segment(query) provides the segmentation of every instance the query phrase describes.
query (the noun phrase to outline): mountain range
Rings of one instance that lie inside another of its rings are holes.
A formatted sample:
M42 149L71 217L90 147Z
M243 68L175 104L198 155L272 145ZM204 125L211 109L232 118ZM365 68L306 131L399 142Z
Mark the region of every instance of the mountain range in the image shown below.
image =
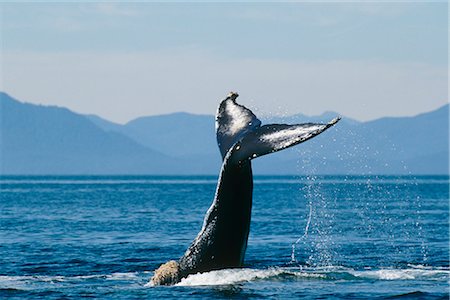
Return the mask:
M123 125L108 121L98 116L78 114L63 107L36 105L19 101L4 92L0 92L0 113L1 119L0 142L0 174L153 174L158 175L219 174L221 161L215 137L214 116L179 113L137 118ZM300 145L287 150L254 160L254 174L449 174L449 104L436 110L411 117L388 117L366 122L362 122L344 117L337 125L315 138ZM327 112L319 116L310 117L301 114L263 119L263 123L286 123L327 122L339 113Z

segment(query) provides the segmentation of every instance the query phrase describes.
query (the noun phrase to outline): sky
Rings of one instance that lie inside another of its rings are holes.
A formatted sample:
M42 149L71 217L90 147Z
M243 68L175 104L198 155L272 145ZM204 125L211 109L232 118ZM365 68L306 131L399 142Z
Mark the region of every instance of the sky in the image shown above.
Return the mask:
M386 116L408 116L435 109L448 103L448 2L387 2L248 2L244 3L204 2L54 2L0 2L1 24L0 89L20 100L38 104L63 106L80 113L98 115L114 122L125 123L137 117L183 111L200 114L214 114L219 102L230 90L240 93L238 101L263 116L297 114L318 115L327 111L335 111L345 116L364 121Z

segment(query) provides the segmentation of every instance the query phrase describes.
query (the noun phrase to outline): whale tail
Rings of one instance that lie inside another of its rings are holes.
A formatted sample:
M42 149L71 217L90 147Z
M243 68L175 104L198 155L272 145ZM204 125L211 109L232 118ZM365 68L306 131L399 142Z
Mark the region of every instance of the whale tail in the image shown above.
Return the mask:
M303 142L316 136L337 123L340 118L336 118L326 124L310 123L290 125L284 124L272 124L261 126L261 121L247 108L236 103L237 93L231 93L220 103L216 118L216 129L218 146L224 160L214 200L205 217L202 229L179 261L170 261L160 266L155 272L150 285L172 285L191 274L219 269L242 266L246 248L250 226L253 184L251 164L245 162L260 156L282 150Z
M287 125L289 124L270 124L261 126L261 121L248 108L236 103L237 93L230 93L226 99L222 101L219 107L216 118L216 129L218 145L223 158L229 153L231 160L236 162L240 162L253 159L257 157L276 152L301 143L318 135L338 122L341 119L338 117L325 124L319 123L310 123Z

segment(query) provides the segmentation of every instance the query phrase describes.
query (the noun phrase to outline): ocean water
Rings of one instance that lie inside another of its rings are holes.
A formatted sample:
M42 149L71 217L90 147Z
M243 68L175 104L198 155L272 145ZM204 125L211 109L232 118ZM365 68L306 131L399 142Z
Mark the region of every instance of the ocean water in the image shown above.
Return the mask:
M135 298L162 299L188 298L281 299L368 299L449 299L449 176L367 176L255 177L252 223L244 268L222 270L189 276L176 286L154 287L147 284L154 271L161 263L180 257L201 228L204 215L214 196L217 177L170 177L138 176L91 177L85 176L40 177L2 176L0 180L0 298L33 299L92 298L115 299Z

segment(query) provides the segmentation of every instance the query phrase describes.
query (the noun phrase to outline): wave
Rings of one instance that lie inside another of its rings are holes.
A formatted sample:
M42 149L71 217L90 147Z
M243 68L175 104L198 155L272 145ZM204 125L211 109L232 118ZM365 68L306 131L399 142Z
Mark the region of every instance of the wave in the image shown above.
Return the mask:
M391 280L450 280L450 270L443 268L435 268L419 266L411 266L411 268L405 269L386 268L388 269L373 270L355 271L349 272L356 277L364 278L368 279Z
M359 280L363 279L378 280L417 280L448 281L450 277L450 268L436 268L417 266L412 266L405 269L387 268L375 270L368 269L362 270L355 270L348 268L336 266L322 268L280 268L258 269L227 269L195 274L190 275L182 280L176 286L200 286L223 285L230 285L261 280L290 280L294 279L301 280L309 280L313 279L326 280Z
M321 278L325 276L321 274L317 274L301 272L295 272L284 269L271 268L271 269L262 270L256 269L227 269L207 272L190 275L186 278L182 279L176 286L187 286L210 285L227 285L258 280L275 278L273 279L279 279L285 277Z
M87 275L67 276L53 275L55 276L45 275L30 275L16 276L0 275L0 289L31 290L35 287L41 285L53 285L69 283L70 284L74 284L86 281L93 280L106 280L129 281L135 281L139 280L139 273L135 272L130 273L122 273L100 274ZM149 276L145 271L142 275Z

